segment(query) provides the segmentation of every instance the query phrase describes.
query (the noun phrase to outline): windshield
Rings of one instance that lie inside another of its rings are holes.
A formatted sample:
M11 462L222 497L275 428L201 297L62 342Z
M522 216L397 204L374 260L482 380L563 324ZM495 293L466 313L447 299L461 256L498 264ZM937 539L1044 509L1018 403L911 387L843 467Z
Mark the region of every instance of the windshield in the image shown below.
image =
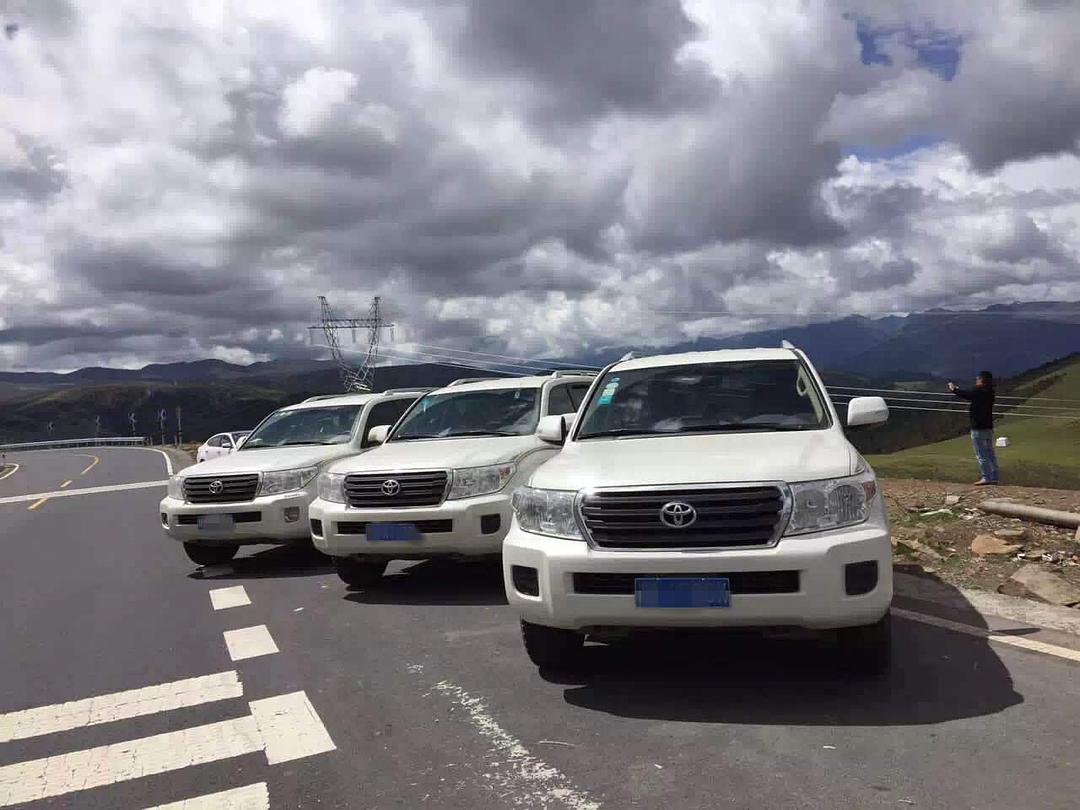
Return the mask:
M391 437L394 441L416 439L495 435L527 435L535 431L538 420L538 389L534 388L502 389L436 393L425 396L407 413Z
M243 443L240 450L248 450L266 447L276 447L311 444L341 444L349 441L357 418L363 407L360 403L340 406L281 410L270 415L253 431Z
M794 360L728 362L643 368L608 372L597 387L582 417L577 439L625 435L658 435L688 433L821 429L829 426L828 412L814 382L801 362Z

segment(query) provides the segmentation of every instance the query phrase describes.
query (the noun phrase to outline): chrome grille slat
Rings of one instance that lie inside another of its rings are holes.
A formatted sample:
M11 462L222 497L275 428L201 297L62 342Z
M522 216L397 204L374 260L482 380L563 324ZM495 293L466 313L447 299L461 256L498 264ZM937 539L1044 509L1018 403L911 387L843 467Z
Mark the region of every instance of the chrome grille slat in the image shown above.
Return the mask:
M597 490L585 492L579 499L578 514L591 542L598 548L622 549L696 549L770 546L776 542L787 514L787 493L777 485L755 485L627 490ZM692 524L681 528L668 527L660 519L660 508L675 500L693 506L697 517Z
M253 473L216 476L185 476L183 485L185 498L189 503L225 503L251 501L256 497L259 481L259 474ZM216 481L220 481L223 489L218 493L211 492L210 485Z
M344 483L344 495L349 506L356 508L398 508L439 505L443 500L447 490L448 474L444 471L424 471L418 472L347 474ZM386 495L381 488L386 480L393 480L399 483L399 489L394 495Z

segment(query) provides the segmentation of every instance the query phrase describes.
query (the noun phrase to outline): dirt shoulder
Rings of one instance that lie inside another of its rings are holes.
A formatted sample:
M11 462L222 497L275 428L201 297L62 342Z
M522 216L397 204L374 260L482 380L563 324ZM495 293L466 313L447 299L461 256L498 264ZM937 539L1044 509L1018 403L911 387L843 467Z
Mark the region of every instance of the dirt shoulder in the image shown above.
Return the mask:
M880 479L889 515L898 565L935 574L943 580L957 586L997 591L1022 567L1032 564L1080 588L1080 544L1074 538L1074 530L986 514L977 509L977 503L993 498L1009 498L1018 503L1080 513L1080 491L1008 486L985 488L935 481L908 479ZM975 547L984 553L972 550L972 542L981 537Z

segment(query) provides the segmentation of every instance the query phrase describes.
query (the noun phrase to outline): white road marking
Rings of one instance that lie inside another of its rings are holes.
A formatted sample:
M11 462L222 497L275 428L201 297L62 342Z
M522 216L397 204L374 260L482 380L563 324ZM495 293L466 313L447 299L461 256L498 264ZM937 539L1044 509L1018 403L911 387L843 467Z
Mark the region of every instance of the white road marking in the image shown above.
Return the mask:
M930 615L893 607L890 612L899 617L940 627L984 639L988 641L1057 657L1073 661L1080 662L1080 651L1024 637L994 632L985 628L981 628Z
M495 772L488 772L483 775L493 782L501 795L517 794L523 798L514 805L525 806L548 807L559 805L575 810L598 810L601 805L575 786L558 770L533 755L514 737L504 730L490 714L483 700L470 695L460 687L450 682L442 681L434 685L434 689L446 696L466 712L472 725L505 760Z
M223 635L231 660L236 661L280 652L265 625L259 625L250 627L227 631Z
M219 610L248 605L250 605L251 601L243 585L236 586L213 589L209 591L210 599L214 610Z
M12 462L12 468L6 472L0 475L0 480L4 480L14 474L20 467L20 465Z
M158 481L151 481L64 490L60 490L0 498L0 504L15 503L44 499L113 492L156 487L163 487L167 485L167 479Z
M171 477L174 473L174 469L172 459L165 451L155 448L146 448L162 455L164 459L167 473Z
M229 671L47 706L0 714L0 743L147 715L165 711L233 698L242 697L243 690L236 671Z
M266 810L270 807L268 790L265 781L235 789L205 795L163 805L158 805L146 810Z
M305 692L299 691L293 693L249 702L250 709L265 743L265 751L268 763L272 765L337 749Z
M100 463L100 458L95 455L89 454L88 458L89 457L94 460L85 468L81 471L80 475L84 475Z
M57 796L262 751L271 765L335 750L335 745L304 692L300 691L248 703L251 714L247 716L127 741L0 767L0 807ZM247 807L214 801L235 791L188 800L194 808ZM169 807L190 807L183 803ZM252 807L266 808L266 803Z

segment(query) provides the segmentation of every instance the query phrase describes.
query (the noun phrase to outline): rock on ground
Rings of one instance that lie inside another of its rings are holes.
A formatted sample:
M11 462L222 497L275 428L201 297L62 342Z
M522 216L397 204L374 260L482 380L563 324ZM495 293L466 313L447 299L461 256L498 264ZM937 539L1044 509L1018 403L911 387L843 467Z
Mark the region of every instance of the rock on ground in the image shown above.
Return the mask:
M1047 571L1037 564L1030 563L1023 566L998 588L999 592L1015 596L1030 596L1052 604L1067 606L1080 604L1080 589L1054 573Z
M980 534L973 539L970 545L970 549L974 554L983 555L1012 555L1021 549L1023 545L1010 543L994 535Z

